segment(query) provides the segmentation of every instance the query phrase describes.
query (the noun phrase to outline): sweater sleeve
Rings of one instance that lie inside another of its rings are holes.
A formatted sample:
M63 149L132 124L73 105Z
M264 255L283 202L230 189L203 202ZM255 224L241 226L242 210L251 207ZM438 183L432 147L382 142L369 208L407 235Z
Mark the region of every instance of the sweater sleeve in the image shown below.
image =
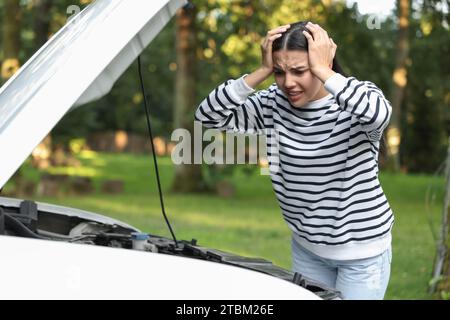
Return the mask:
M253 134L260 134L264 133L264 122L262 109L263 99L266 99L262 91L255 92L253 88L249 87L244 80L245 75L236 80L229 80L215 88L199 105L195 114L195 120L202 122L203 125L210 128L215 128L226 131Z
M383 130L387 127L392 113L392 108L390 102L384 96L381 90L374 84L368 81L359 81L353 77L346 78L340 74L336 73L327 80L324 85L327 90L334 95L337 103L342 109L353 114L359 121L370 140L379 141L381 138Z

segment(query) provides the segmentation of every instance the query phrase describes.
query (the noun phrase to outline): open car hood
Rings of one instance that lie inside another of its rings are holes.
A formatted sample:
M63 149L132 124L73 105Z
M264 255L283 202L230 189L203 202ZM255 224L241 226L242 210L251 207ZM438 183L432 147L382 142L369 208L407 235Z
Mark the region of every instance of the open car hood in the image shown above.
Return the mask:
M115 82L153 39L186 1L180 0L96 0L73 18L38 51L28 61L0 90L0 149L3 154L0 167L0 189L4 185L34 149L70 109L97 99L109 92Z

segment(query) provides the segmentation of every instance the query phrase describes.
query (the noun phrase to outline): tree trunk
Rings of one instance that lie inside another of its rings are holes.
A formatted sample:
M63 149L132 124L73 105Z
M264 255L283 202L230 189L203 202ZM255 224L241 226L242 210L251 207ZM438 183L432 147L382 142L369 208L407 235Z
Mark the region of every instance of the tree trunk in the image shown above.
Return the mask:
M204 191L205 187L203 181L202 173L200 164L194 164L193 158L194 150L194 113L196 109L196 86L197 82L196 71L196 64L197 60L196 53L196 36L195 19L197 10L190 2L186 6L178 11L176 20L177 24L176 50L177 54L177 70L175 88L174 128L183 128L188 130L191 134L191 164L186 164L176 165L176 172L172 187L172 191L179 192L199 192Z
M5 82L15 74L20 67L19 58L20 45L21 17L20 0L5 0L4 7L3 26L3 45L4 59L1 66L1 83ZM18 193L22 189L23 181L21 170L20 168L14 175L12 179L15 185L15 193Z
M50 24L50 20L51 16L50 11L52 6L53 0L35 0L34 17L34 30L35 34L34 43L35 51L37 51L41 46L47 42L49 36Z
M20 65L19 60L20 42L21 20L20 0L5 0L4 14L3 19L3 41L4 61L2 62L1 73L2 81L6 81L19 69Z
M443 299L447 300L450 299L450 221L450 136L448 142L448 146L445 175L446 183L444 197L440 241L438 245L434 267L432 284L430 289L431 293L435 293L435 297L439 299Z
M397 0L397 6L399 22L398 39L396 47L396 63L393 75L393 87L391 99L393 111L389 127L387 131L388 155L388 165L392 167L396 171L400 171L400 165L399 148L401 141L401 129L400 125L401 121L401 107L407 82L407 61L409 53L409 47L408 34L411 0Z
M34 17L34 30L35 34L34 43L34 51L36 51L46 43L49 37L50 25L50 20L51 16L50 12L53 0L35 0L33 9ZM51 163L50 159L52 156L52 142L51 133L49 133L37 147L33 151L31 155L32 159L31 163L34 168L44 169L49 167Z

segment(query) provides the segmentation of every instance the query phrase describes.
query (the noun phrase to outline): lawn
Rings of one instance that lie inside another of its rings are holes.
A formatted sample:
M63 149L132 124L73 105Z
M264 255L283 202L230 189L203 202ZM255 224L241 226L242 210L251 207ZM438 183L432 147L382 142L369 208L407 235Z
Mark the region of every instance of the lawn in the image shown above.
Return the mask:
M199 245L213 247L249 256L256 256L266 258L283 267L290 268L290 233L281 216L268 176L259 175L258 170L249 176L238 168L230 179L237 190L233 198L221 198L212 194L172 194L168 191L174 175L171 158L159 158L159 165L164 194L166 211L177 238L186 240L197 239ZM127 222L146 232L171 237L162 217L155 179L153 163L150 157L124 154L102 154L91 152L83 152L79 156L83 166L76 168L53 168L50 172L89 176L94 180L97 191L89 196L63 196L52 198L34 198L38 201L53 203L101 213ZM442 180L430 176L381 173L380 180L396 217L393 233L393 258L390 284L386 295L386 299L429 299L427 288L433 264L434 252L434 242L430 226L430 218L425 209L425 194L429 184L438 185ZM99 184L106 179L122 179L125 184L125 193L118 195L108 195L100 193ZM441 201L438 199L432 207L433 213L431 221L438 227ZM40 174L26 165L23 169L24 175L36 180ZM12 184L5 186L6 191L11 190Z

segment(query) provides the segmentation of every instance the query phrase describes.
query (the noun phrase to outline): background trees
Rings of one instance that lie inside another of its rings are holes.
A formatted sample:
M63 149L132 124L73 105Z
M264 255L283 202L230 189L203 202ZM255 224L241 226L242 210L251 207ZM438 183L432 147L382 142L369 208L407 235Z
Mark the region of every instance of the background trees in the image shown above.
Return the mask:
M2 48L3 54L1 68L1 77L3 82L7 80L19 69L20 65L19 57L21 46L20 36L22 15L20 8L20 0L6 0L4 4L3 12L2 16L3 20L3 27Z
M181 19L173 19L143 54L142 59L155 133L168 139L173 129L186 124L179 119L192 119L192 111L205 95L216 85L229 78L234 78L251 71L258 66L260 57L259 43L266 31L278 25L301 20L313 20L325 27L338 45L337 55L346 73L378 84L394 104L395 116L391 124L397 126L402 137L398 155L398 164L405 172L433 172L444 159L450 124L449 65L450 49L448 1L432 0L400 0L397 9L405 8L386 17L375 17L359 14L356 4L349 8L344 1L290 0L264 0L258 1L236 0L193 0L195 7L192 28L186 31L191 55L187 69L183 68L182 55L176 35ZM82 9L91 1L49 0L5 0L0 3L2 31L0 35L0 58L3 82L41 46L43 42L63 25L73 12L68 11L69 6L76 4ZM136 65L132 65L106 97L74 111L52 131L53 142L64 144L76 137L84 137L93 132L109 130L121 130L146 135L146 125L136 69ZM182 81L189 84L189 88L179 89ZM398 79L403 81L404 87L398 86ZM263 86L270 84L271 78Z

